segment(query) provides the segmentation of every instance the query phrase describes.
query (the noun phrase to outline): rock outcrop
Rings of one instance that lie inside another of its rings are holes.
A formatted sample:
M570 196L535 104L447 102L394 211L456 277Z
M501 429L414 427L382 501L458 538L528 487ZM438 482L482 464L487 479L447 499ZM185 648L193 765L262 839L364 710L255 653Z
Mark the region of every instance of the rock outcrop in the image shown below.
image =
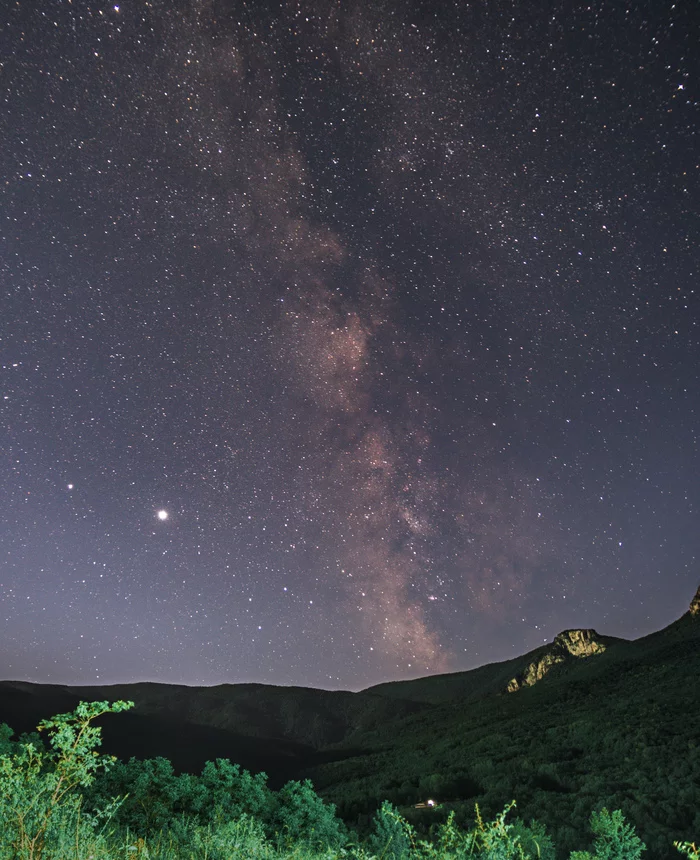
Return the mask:
M695 617L700 617L700 586L695 595L690 604L689 610L691 615Z
M592 629L575 629L564 631L556 636L552 647L561 646L568 654L574 657L587 657L596 654L601 653L606 650L605 644L599 637L596 631Z
M543 678L555 665L576 659L584 658L604 652L606 648L605 643L601 641L596 631L591 629L573 629L564 631L556 636L553 643L540 657L528 664L524 671L516 676L507 684L506 692L513 692L535 684ZM698 608L700 610L700 602Z

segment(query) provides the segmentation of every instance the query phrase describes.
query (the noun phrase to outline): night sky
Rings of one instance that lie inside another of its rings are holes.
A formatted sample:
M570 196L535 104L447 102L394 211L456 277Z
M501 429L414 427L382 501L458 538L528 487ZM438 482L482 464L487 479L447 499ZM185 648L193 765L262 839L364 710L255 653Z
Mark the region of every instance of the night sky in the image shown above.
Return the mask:
M197 684L249 681L357 689L377 682L469 668L522 654L571 626L634 639L660 628L684 613L700 581L700 303L698 293L698 16L694 3L556 0L243 2L239 0L124 0L117 5L85 0L3 2L0 41L0 450L0 677L56 683L97 684L142 680Z

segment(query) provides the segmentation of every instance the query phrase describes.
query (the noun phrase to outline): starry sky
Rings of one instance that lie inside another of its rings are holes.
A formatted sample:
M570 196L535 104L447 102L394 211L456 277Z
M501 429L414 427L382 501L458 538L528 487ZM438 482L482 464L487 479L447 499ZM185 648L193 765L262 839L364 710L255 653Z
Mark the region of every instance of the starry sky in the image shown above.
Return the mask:
M570 626L633 638L663 627L685 612L700 580L700 303L698 299L698 12L691 1L332 0L123 0L117 4L87 0L2 3L0 66L0 677L76 685L147 680L192 684L251 682L357 689L382 681L461 670L523 654Z

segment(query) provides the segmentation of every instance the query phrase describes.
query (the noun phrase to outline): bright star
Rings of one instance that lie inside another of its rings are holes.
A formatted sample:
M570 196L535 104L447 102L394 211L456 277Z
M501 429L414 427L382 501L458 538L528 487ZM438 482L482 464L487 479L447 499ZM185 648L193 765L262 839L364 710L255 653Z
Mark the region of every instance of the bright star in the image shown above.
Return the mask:
M162 509L157 512L157 516L159 520L163 521L167 520L169 516L167 511L163 509Z

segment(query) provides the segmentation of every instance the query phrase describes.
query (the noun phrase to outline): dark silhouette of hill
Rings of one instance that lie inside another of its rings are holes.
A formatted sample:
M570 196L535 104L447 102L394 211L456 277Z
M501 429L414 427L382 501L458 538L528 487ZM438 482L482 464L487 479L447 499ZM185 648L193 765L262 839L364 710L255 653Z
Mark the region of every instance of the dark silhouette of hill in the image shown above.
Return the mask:
M274 783L329 757L329 750L369 734L403 718L443 702L468 702L504 692L510 679L547 655L553 645L545 645L510 661L488 665L470 671L379 685L358 693L256 684L221 685L209 687L144 683L102 686L60 686L11 681L0 682L0 721L8 723L18 733L32 731L45 716L73 710L79 700L134 700L136 708L116 720L108 717L103 724L103 750L121 758L164 756L170 758L177 770L196 770L213 757L228 757L250 770L267 772ZM619 641L599 636L606 642Z
M121 699L135 701L135 708L117 718L109 717L102 720L103 751L123 759L163 756L169 758L177 771L199 771L206 761L220 757L229 758L250 771L266 771L273 786L296 776L302 769L336 756L324 750L358 732L369 730L388 721L420 709L420 704L396 702L375 694L249 684L200 687L148 683L102 686L65 686L6 681L0 683L0 721L9 724L17 734L33 731L39 722L48 716L72 711L79 701L114 700Z
M563 856L582 845L591 809L622 809L649 847L649 855L662 860L675 856L672 839L698 840L700 833L700 603L696 594L691 610L666 628L634 641L598 635L595 631L566 631L553 641L518 658L468 671L376 686L358 693L248 684L199 688L149 683L96 687L67 687L7 681L0 683L0 719L19 732L32 730L42 718L72 710L79 700L130 699L137 704L132 712L104 718L104 750L122 758L167 756L178 770L198 771L205 761L224 756L253 771L266 770L274 787L291 778L310 777L321 795L336 803L344 818L362 824L383 799L389 799L421 823L432 823L452 809L464 824L472 817L475 800L489 817L515 797L520 815L545 822ZM443 804L440 810L413 810L412 806L430 795Z

